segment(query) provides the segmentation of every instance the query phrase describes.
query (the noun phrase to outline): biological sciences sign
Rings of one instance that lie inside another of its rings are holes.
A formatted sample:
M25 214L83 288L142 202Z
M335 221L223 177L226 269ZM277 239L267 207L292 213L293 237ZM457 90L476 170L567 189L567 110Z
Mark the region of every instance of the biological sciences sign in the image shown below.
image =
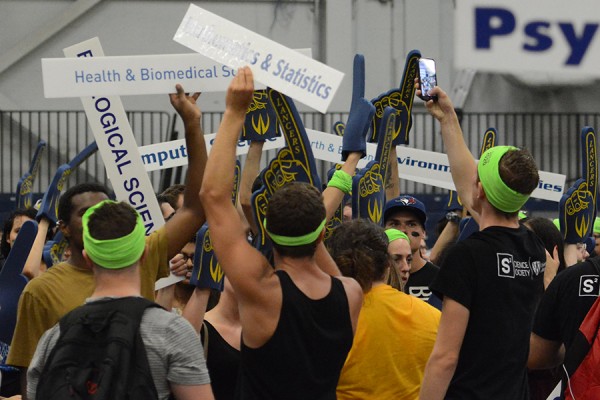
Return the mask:
M455 19L455 63L458 68L466 68L496 72L543 72L547 73L580 72L589 75L600 76L600 70L597 66L600 59L599 31L600 14L596 12L599 3L589 0L580 0L571 2L555 0L505 0L501 1L467 0L458 0L456 4Z

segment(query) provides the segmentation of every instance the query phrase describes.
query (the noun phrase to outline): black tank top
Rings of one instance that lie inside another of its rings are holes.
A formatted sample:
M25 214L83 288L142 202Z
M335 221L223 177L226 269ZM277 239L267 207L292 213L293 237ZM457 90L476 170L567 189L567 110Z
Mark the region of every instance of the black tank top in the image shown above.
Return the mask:
M241 365L236 399L255 400L335 400L337 382L348 352L352 344L353 336L347 296L341 281L331 277L331 291L322 299L314 300L307 297L292 281L286 272L280 270L276 272L280 280L282 291L282 305L278 324L272 337L261 348L253 349L241 344Z
M240 361L240 351L236 349L226 342L216 329L206 320L204 320L208 333L207 359L206 361L211 381L211 385L215 400L233 400L235 397L235 389L237 380ZM201 337L204 344L204 338L203 331L201 331Z

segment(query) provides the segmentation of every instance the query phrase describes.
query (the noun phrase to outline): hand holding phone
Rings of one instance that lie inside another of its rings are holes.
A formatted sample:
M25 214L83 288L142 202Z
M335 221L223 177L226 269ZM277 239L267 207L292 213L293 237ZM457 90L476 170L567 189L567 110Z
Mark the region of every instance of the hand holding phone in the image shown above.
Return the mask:
M432 100L436 100L438 96L431 96L429 93L437 84L436 68L434 60L429 58L419 58L419 84L421 92L420 98L425 101Z

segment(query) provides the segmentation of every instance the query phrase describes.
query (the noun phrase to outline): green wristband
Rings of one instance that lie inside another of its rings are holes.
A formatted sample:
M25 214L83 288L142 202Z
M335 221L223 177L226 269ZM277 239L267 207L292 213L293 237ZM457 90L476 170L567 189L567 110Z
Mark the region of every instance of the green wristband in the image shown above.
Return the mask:
M350 194L352 191L352 176L344 171L340 170L336 170L327 185L328 187L332 187L336 188L340 190L346 194Z

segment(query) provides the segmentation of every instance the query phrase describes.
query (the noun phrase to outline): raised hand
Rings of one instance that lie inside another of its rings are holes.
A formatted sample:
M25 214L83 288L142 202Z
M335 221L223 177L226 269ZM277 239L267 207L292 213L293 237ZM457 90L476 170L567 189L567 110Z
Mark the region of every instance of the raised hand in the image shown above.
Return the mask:
M191 95L188 95L180 84L176 84L176 94L169 94L171 104L185 123L191 123L195 122L200 123L201 116L201 112L197 105L197 101L201 93L197 92Z

